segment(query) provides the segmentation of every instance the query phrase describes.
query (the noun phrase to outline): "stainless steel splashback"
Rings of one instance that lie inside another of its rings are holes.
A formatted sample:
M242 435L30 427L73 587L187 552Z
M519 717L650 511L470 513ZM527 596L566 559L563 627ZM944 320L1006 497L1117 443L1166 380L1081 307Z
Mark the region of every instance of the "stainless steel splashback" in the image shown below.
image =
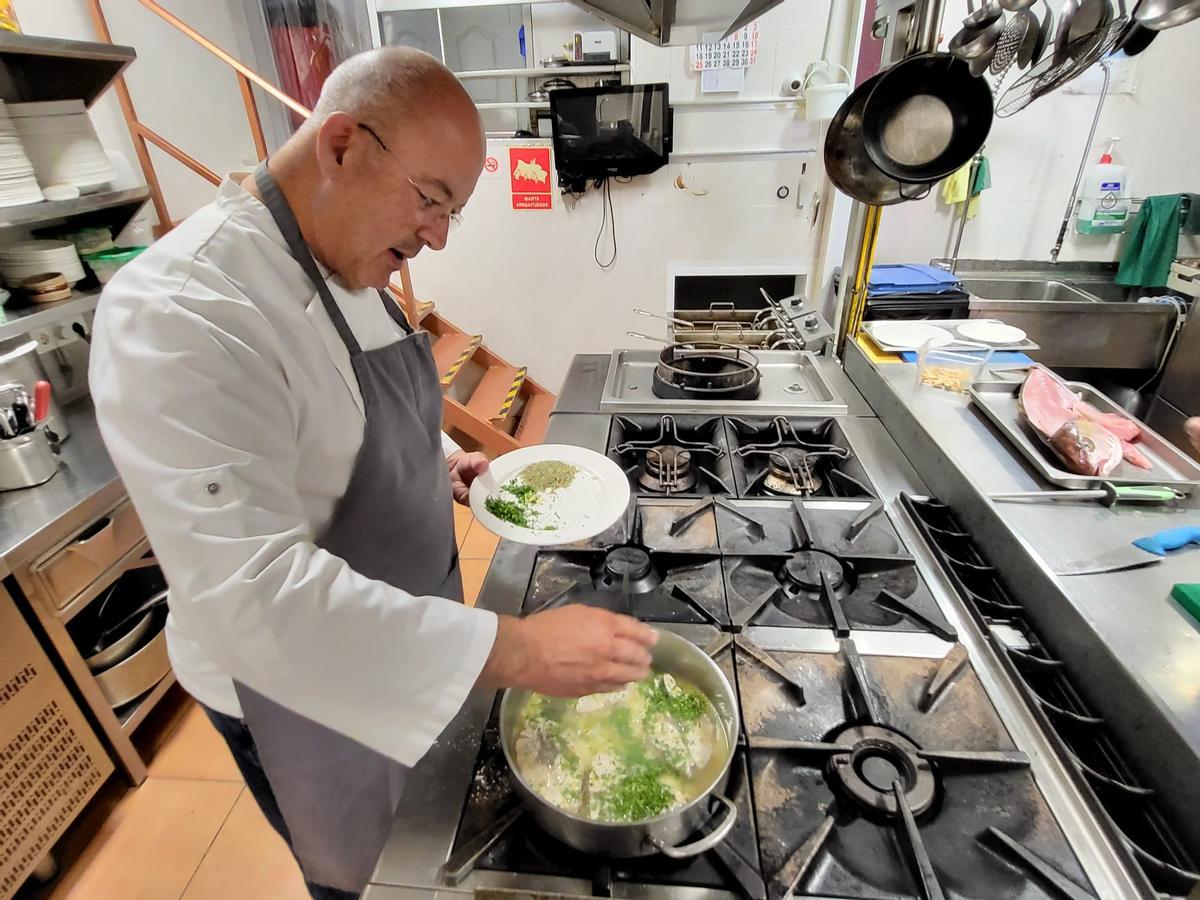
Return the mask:
M703 32L719 31L724 34L748 24L783 0L573 0L576 4L602 19L659 46L699 43Z

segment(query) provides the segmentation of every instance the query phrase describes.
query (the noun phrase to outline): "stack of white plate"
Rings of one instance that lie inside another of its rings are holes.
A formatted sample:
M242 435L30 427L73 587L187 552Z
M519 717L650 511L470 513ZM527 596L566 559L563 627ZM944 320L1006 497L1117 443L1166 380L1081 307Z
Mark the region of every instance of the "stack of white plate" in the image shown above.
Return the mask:
M40 102L8 104L8 111L34 169L39 183L44 187L61 184L72 185L84 192L100 189L116 178L117 174L97 136L82 100Z
M0 101L0 208L38 202L44 199L36 179L33 165L27 157L20 138L5 108L3 101Z
M73 242L59 240L31 240L0 246L0 274L10 287L16 287L23 281L36 275L55 272L61 273L71 285L83 280L85 272Z

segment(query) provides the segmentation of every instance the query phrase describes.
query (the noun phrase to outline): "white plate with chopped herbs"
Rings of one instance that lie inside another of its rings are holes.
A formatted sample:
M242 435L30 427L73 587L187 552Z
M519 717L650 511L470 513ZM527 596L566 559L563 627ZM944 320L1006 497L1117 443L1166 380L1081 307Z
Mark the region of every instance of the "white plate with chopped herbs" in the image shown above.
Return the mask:
M617 522L626 511L630 495L628 479L616 463L600 453L572 445L549 444L520 448L491 461L492 485L479 478L472 483L469 496L470 507L477 521L500 538L520 543L544 546L571 543L595 536Z

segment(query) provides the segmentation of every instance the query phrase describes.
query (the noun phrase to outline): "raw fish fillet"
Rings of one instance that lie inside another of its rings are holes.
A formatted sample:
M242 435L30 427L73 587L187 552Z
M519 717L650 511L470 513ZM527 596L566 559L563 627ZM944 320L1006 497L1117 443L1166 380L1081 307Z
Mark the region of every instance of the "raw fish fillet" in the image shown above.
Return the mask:
M1083 400L1077 399L1073 408L1085 418L1103 426L1115 434L1122 440L1128 442L1137 440L1141 433L1137 425L1129 419L1114 413L1105 413Z
M1048 438L1056 433L1068 422L1077 417L1072 412L1078 398L1042 367L1034 367L1029 372L1020 390L1020 402L1022 410L1030 423L1043 437Z
M1126 440L1121 440L1123 456L1126 461L1137 467L1148 470L1152 468L1150 460L1133 444Z
M1084 419L1074 419L1068 421L1049 437L1047 443L1067 466L1069 470L1077 474L1091 476L1105 476L1111 473L1122 460L1122 444L1119 438L1102 426Z
M1121 439L1106 427L1086 418L1078 408L1079 398L1044 368L1032 368L1020 390L1020 408L1033 428L1071 472L1082 475L1101 476L1110 474L1122 460L1123 450Z

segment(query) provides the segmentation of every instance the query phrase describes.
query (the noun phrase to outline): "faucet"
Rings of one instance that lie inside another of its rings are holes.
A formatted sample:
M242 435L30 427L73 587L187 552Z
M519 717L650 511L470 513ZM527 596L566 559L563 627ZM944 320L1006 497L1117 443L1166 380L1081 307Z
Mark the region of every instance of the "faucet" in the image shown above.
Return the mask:
M1103 82L1091 127L1071 193L1065 210L1056 241L1050 252L1050 262L1056 265L1075 209L1080 184L1084 175L1109 86L1111 61L1106 58L1100 62L1103 72Z

